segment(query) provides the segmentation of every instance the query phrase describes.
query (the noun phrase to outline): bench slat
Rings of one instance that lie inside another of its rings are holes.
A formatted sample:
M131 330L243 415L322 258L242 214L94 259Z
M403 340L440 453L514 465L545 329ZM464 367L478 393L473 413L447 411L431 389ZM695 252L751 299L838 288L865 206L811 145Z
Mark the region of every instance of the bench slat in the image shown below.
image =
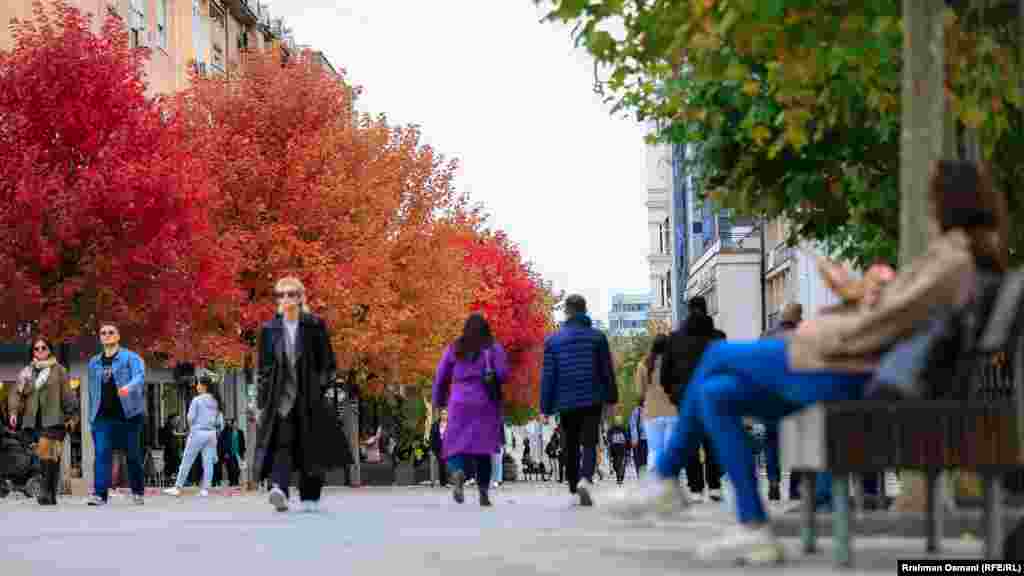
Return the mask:
M870 401L820 403L787 418L782 422L782 464L784 468L803 470L831 470L835 472L864 472L895 468L1014 468L1024 465L1015 421L1017 409L1010 405L993 405L938 401L909 401L894 403Z

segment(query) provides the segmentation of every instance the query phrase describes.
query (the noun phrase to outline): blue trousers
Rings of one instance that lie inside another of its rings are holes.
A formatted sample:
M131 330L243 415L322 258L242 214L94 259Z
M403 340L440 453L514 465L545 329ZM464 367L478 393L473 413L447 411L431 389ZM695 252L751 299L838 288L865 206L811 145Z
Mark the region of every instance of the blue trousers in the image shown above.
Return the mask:
M659 455L657 465L659 477L676 478L705 432L711 437L713 449L733 485L736 495L738 519L741 523L764 522L767 517L759 494L752 449L743 425L743 417L753 417L765 422L776 423L784 417L819 401L854 399L862 397L864 385L870 375L821 372L792 372L788 367L785 342L780 339L764 339L750 342L714 342L707 348L687 387L680 408L680 416L670 435L668 448Z
M94 490L95 495L106 500L112 479L112 456L114 448L126 451L127 473L132 493L136 495L144 495L144 474L141 438L143 423L143 416L139 415L123 421L98 417L92 424L92 431L95 449Z
M451 473L462 471L468 479L470 476L467 466L471 467L475 473L475 477L478 487L481 492L487 492L490 486L492 474L492 455L467 455L456 455L448 457L448 468Z

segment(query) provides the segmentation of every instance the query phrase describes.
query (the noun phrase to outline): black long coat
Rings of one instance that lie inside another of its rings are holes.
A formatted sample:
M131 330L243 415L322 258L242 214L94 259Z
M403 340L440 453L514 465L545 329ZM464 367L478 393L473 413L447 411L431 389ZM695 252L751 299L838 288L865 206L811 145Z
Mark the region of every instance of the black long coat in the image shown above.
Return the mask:
M296 346L296 370L299 394L293 410L302 410L302 422L300 453L303 474L320 475L328 470L353 464L351 450L342 426L324 394L336 377L336 361L327 328L321 319L311 314L303 313L300 318ZM284 346L284 326L282 316L278 316L262 325L258 348L258 364L259 386L257 401L260 415L255 441L254 469L261 480L269 477L273 467L273 447L271 443L274 425L284 385L283 378L287 369Z

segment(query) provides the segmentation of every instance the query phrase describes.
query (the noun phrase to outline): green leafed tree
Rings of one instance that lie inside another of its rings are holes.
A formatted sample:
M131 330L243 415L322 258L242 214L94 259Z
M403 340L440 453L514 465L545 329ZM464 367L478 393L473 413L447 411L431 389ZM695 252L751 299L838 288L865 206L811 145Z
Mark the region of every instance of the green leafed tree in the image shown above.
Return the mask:
M900 2L887 0L604 0L534 0L550 7L547 19L574 24L574 39L592 55L602 72L596 87L618 111L633 112L639 120L657 121L662 140L694 146L692 165L700 193L742 213L788 217L794 236L821 241L839 255L862 265L878 258L895 260L899 227L898 194L902 64L904 36ZM1010 198L1011 211L1019 212L1024 189L1024 165L1020 157L1024 103L1020 22L1015 1L952 0L944 14L947 72L946 94L964 149L975 143L980 157L991 163L996 183Z

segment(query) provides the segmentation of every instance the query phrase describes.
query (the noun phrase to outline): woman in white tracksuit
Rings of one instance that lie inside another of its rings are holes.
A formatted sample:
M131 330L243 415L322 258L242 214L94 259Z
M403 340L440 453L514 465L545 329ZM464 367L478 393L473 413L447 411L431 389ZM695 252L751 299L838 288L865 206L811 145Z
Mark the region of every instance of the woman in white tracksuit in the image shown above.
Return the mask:
M213 468L217 460L217 436L224 426L224 422L218 399L209 391L213 379L204 375L196 384L198 395L191 401L187 416L190 431L174 487L164 491L167 495L179 496L197 455L201 453L203 471L200 496L207 496L213 474Z

